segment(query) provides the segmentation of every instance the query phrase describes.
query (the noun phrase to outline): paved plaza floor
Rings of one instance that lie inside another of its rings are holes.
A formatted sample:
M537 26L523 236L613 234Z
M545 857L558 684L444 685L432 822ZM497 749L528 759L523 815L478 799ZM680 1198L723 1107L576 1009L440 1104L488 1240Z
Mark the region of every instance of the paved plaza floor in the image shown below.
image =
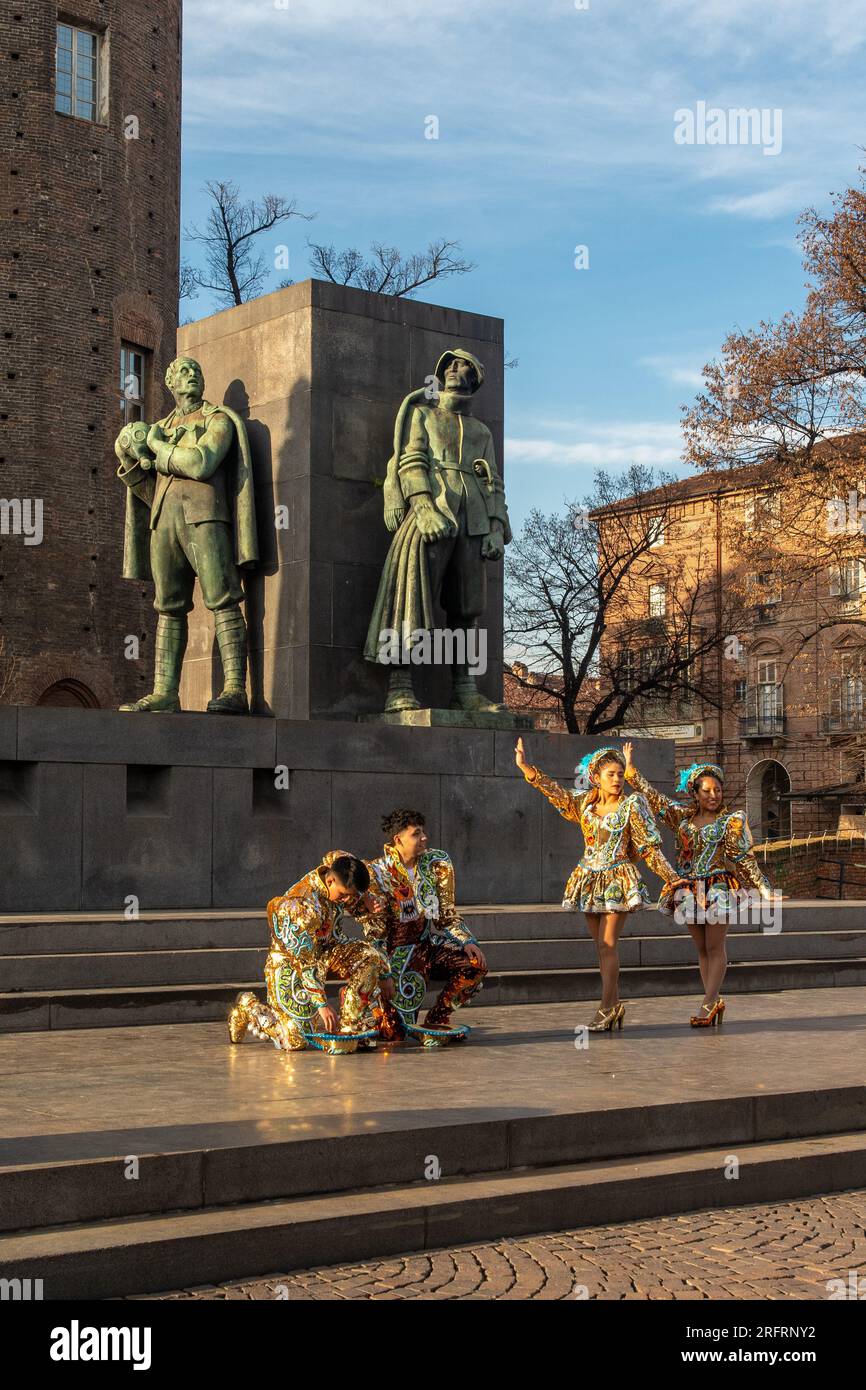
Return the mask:
M457 1247L356 1264L329 1267L139 1297L163 1300L452 1300L473 1299L559 1300L568 1299L635 1300L671 1299L682 1300L825 1300L839 1296L866 1298L866 1190L776 1204L697 1212L678 1216Z
M722 1029L691 1030L687 1020L697 1001L687 998L641 999L629 1005L623 1033L590 1035L584 1048L575 1029L592 1018L593 1006L577 1003L468 1010L460 1018L474 1027L468 1044L432 1052L411 1045L340 1057L318 1053L282 1054L254 1039L231 1047L223 1024L199 1024L5 1035L0 1042L0 1167L122 1154L256 1144L525 1117L608 1111L642 1106L866 1086L866 988L837 988L732 996Z

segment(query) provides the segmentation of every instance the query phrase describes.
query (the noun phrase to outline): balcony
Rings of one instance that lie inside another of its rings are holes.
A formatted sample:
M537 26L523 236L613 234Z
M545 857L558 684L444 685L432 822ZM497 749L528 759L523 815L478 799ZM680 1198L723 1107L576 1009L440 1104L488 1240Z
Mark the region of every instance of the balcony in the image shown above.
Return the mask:
M776 622L778 619L779 604L774 602L753 605L751 612L751 616L753 624L767 624Z
M820 729L823 734L854 732L866 729L866 713L862 710L852 710L839 713L828 713L820 716Z
M747 715L738 719L739 735L743 738L769 738L786 733L786 721L783 683L768 681L748 687L746 691Z
M738 719L739 731L739 736L743 738L767 738L784 734L786 730L786 715L781 711L758 715L749 715Z

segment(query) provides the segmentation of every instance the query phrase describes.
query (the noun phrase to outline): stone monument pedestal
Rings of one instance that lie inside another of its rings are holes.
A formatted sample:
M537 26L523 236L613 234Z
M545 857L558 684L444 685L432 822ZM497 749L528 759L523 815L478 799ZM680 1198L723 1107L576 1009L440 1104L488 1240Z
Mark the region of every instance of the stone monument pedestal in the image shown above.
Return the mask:
M250 692L252 713L291 719L356 720L358 715L383 711L389 668L366 661L362 654L385 557L392 538L384 523L383 488L397 410L408 391L428 384L441 353L454 345L466 348L482 360L487 373L473 409L492 431L499 468L503 473L503 320L310 280L180 328L177 351L196 358L204 369L206 399L233 407L246 421L253 457L261 568L244 579L250 644ZM211 616L204 607L197 589L181 689L182 708L202 711L221 684ZM502 561L487 562L488 604L479 624L487 631L487 670L478 687L494 703L502 700ZM428 665L416 670L417 694L423 704L439 708L450 701L450 670Z
M360 715L359 722L370 722L403 727L424 728L438 727L521 731L534 729L534 722L531 716L516 714L509 711L483 711L473 712L435 708L420 708L422 709Z
M449 850L455 862L460 903L560 903L562 887L582 851L580 835L521 776L514 761L515 729L397 726L379 721L294 721L199 714L133 714L65 709L0 707L0 841L3 849L0 913L125 911L133 898L142 913L161 909L256 908L287 888L334 846L368 857L381 852L380 817L400 805L424 812L431 843ZM542 731L526 735L526 757L569 787L581 756L605 741ZM637 740L638 765L665 792L674 778L674 744Z

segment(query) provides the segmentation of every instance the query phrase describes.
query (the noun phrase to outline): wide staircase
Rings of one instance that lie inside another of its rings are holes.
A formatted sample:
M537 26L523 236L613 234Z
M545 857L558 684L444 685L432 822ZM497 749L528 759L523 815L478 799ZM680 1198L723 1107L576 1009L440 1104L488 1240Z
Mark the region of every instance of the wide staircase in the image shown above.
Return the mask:
M264 915L260 910L151 912L133 920L107 914L0 918L0 1032L216 1021L222 1019L238 990L251 988L261 992L267 933ZM731 926L728 939L729 969L725 993L866 984L866 902L798 901L783 901L779 920L751 920ZM595 949L581 916L563 911L558 905L465 906L462 913L484 949L491 970L477 1006L546 1003L597 999L598 983ZM652 909L633 916L621 941L621 993L624 998L692 994L700 987L694 947L686 928Z
M97 915L0 919L0 1280L41 1280L45 1299L118 1297L544 1231L790 1198L866 1186L866 1101L859 1047L863 1015L859 990L828 987L866 985L866 903L783 902L781 923L743 923L729 932L731 1022L699 1035L662 996L698 995L694 950L687 931L653 910L635 915L622 942L622 997L632 1001L623 1034L579 1036L590 1011L570 1004L599 998L594 949L579 918L550 905L464 908L490 960L490 978L466 1018L476 1035L458 1051L401 1050L343 1058L313 1053L279 1054L255 1041L233 1048L220 1021L240 988L262 989L264 918L258 911L153 913L132 921Z

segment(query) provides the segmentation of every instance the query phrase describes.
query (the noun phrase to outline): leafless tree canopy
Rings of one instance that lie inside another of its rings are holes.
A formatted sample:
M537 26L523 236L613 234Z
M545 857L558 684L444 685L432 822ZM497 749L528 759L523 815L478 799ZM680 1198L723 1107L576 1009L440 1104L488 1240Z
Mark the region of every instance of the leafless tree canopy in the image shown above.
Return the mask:
M641 723L652 704L662 705L666 721L697 699L717 706L721 697L718 652L726 637L742 626L740 597L716 591L714 538L703 539L699 554L660 562L652 547L659 527L667 527L676 514L670 478L654 479L651 470L634 466L618 479L600 471L596 474L594 493L581 504L569 503L564 514L545 515L533 509L520 535L506 551L505 649L509 659L527 667L527 675L514 674L519 684L548 695L558 704L568 732L599 735L631 718ZM665 615L655 618L639 600L654 581L665 587ZM614 505L614 510L599 518L596 510Z
M264 256L255 252L255 239L280 223L295 217L310 220L313 215L298 212L296 200L287 201L279 195L267 194L260 199L243 200L237 185L231 182L211 181L205 186L213 202L204 231L194 226L186 230L188 240L201 243L205 249L205 271L188 267L187 294L192 285L211 291L224 303L238 305L260 294L269 268Z
M180 266L179 283L179 301L197 298L198 287L195 272L190 263L183 261Z
M822 631L849 629L866 663L866 613L844 611L839 600L855 596L850 575L866 555L866 335L866 169L860 169L860 183L836 194L828 217L806 208L799 220L807 293L803 310L786 312L778 321L762 321L755 329L732 331L724 341L719 359L704 367L704 388L683 416L687 460L702 469L724 471L746 464L757 501L744 526L742 515L731 520L725 545L783 588L788 611L796 613L798 631L790 636L791 661ZM759 524L764 498L778 509L774 524ZM833 519L845 513L844 525Z
M399 297L409 297L424 284L453 275L465 274L475 269L475 265L461 257L459 243L441 239L430 243L427 250L404 258L397 247L389 247L379 242L373 243L368 256L354 248L337 252L334 246L309 243L313 270L332 282Z

